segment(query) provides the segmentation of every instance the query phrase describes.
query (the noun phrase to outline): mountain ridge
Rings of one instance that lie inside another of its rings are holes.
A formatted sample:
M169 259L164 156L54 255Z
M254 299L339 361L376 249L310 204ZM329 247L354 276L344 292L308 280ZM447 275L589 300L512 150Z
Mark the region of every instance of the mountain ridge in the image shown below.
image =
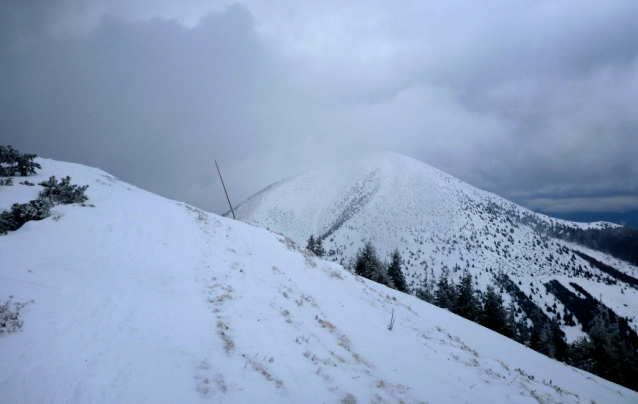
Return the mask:
M88 185L89 206L56 205L47 219L30 222L0 238L0 299L22 304L20 329L0 335L0 401L7 403L197 403L218 402L391 403L532 402L561 403L606 402L630 403L638 400L637 393L577 369L560 364L495 333L424 302L349 273L340 266L307 253L288 238L148 193L94 168L40 159L42 171L25 179L37 183L53 176L71 176L75 184ZM1 188L3 206L37 197L40 186L17 185ZM387 329L392 316L395 320L393 330Z
M235 211L239 219L286 235L302 246L310 235L322 236L328 259L347 264L366 240L372 242L384 258L397 247L404 258L404 271L413 291L420 285L427 270L439 277L445 268L467 268L476 276L479 288L483 290L493 279L493 274L501 271L514 277L525 293L531 296L540 307L557 305L560 312L566 308L553 296L544 297L537 293L532 283L546 283L553 279L568 285L572 280L596 296L602 295L606 304L631 321L636 331L638 304L624 295L624 289L635 295L632 283L617 279L610 271L606 272L575 252L591 257L627 276L638 278L637 266L586 246L555 237L590 230L619 229L618 225L606 222L576 223L537 214L495 194L478 189L426 164L394 152L381 152L354 161L315 170L277 182L240 205ZM562 325L571 340L584 335L576 326ZM451 274L458 280L459 274Z

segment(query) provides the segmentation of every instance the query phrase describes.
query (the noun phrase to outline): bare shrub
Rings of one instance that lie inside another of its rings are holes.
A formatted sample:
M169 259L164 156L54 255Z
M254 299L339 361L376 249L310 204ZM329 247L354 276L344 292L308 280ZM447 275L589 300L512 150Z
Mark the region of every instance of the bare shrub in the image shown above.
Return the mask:
M20 310L30 303L34 302L33 300L26 303L14 303L10 300L3 302L5 303L0 302L0 335L16 332L20 330L24 322L20 318Z
M357 400L355 396L350 393L346 393L342 395L340 401L341 404L356 404L357 402Z
M336 327L331 323L329 321L320 319L316 314L315 319L321 324L322 328L327 328L331 331L333 331Z

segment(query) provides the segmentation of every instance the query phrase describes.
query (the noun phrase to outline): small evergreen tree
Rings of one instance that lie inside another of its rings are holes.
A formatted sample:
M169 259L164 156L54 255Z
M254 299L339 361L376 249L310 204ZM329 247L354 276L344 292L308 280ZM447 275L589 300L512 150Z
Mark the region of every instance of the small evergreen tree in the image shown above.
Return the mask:
M565 339L565 333L561 329L558 320L555 318L550 321L550 328L552 345L554 346L555 355L554 357L561 362L565 361L567 353L568 347L567 343Z
M479 303L476 297L476 292L473 286L472 277L468 270L465 269L457 286L456 291L455 313L463 317L472 321L476 321L479 315Z
M75 185L70 183L71 177L69 176L65 177L58 183L57 179L53 175L49 179L38 184L45 188L40 193L40 198L45 198L50 200L54 204L65 204L82 203L88 200L88 198L84 193L89 186L88 185L82 186Z
M390 288L395 288L394 284L388 275L388 270L387 272L388 267L386 263L379 261L379 265L375 266L375 271L371 279L376 282L384 285Z
M8 231L13 231L17 230L27 222L33 220L41 220L47 218L50 214L50 210L53 204L47 199L39 198L24 204L13 204L10 211L4 211L0 213L0 234L7 234Z
M408 289L407 283L405 279L404 275L401 269L401 256L398 249L395 249L392 254L390 263L387 270L388 276L394 285L395 289L402 292L406 293Z
M428 278L427 267L425 271L424 270L425 277L422 282L420 287L416 289L415 294L416 297L429 303L434 303L434 275L432 271L432 278Z
M611 324L608 312L602 305L599 305L598 312L592 321L591 327L589 331L589 335L592 347L591 351L593 362L593 372L598 375L606 379L622 384L622 374L620 364L621 354L623 349L619 336L617 324Z
M354 269L356 274L366 278L385 285L389 287L393 287L393 284L387 274L387 266L379 259L375 248L369 240L364 245L364 247L359 250L355 258Z
M32 154L23 154L9 145L7 146L0 146L0 176L8 177L9 176L13 176L17 173L22 176L26 176L30 174L36 174L35 168L41 169L40 164L33 161L38 155Z
M492 285L488 285L487 290L484 296L481 314L479 323L484 326L492 330L504 335L506 334L507 324L507 313L504 307L502 296L493 289Z
M310 235L310 236L307 241L307 244L306 249L314 253L316 242L314 236L315 235Z
M568 352L566 360L566 363L572 366L591 372L593 371L592 348L591 342L586 337L580 337L568 346Z
M552 339L552 335L550 325L539 318L534 323L530 336L530 342L529 344L530 348L551 358L555 358L555 348Z
M434 303L439 307L448 309L454 312L454 304L455 296L453 282L450 282L449 277L449 270L445 266L442 271L441 275L438 281L436 290L434 293Z
M354 269L357 275L364 277L371 280L379 270L379 268L382 264L377 255L375 248L370 241L367 241L361 249L356 253Z
M528 320L527 315L523 314L520 319L517 323L517 329L518 333L521 343L529 347L530 345L530 338L531 334L528 325Z
M315 255L319 257L323 257L325 255L325 251L323 245L322 240L319 236L318 238L317 236L313 252L315 253Z
M516 319L516 308L513 301L511 301L507 309L505 331L504 335L520 343L524 343L518 331Z

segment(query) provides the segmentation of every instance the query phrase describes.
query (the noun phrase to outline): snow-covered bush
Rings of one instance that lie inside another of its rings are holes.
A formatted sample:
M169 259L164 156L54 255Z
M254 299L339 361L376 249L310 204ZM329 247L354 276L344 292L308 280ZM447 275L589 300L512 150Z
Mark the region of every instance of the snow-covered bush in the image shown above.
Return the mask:
M40 197L49 199L54 204L63 204L82 203L88 200L88 198L84 193L89 186L87 185L84 186L74 185L70 183L72 177L69 176L62 178L59 184L55 176L51 176L49 180L38 183L45 188L40 193Z
M2 212L0 214L0 234L5 234L9 231L14 231L18 229L27 222L33 220L41 220L49 216L52 205L51 201L49 199L40 198L30 201L29 203L21 204L16 203L12 205L11 210Z
M8 231L14 231L18 229L27 222L33 220L41 220L50 216L50 210L54 205L61 204L66 204L79 203L85 206L84 202L89 199L84 193L89 185L81 186L70 184L71 178L68 176L58 182L54 175L48 179L50 180L39 183L45 188L40 192L40 197L25 204L13 204L10 211L0 212L0 234L7 234Z
M82 186L70 184L71 178L68 176L59 181L52 175L49 179L38 184L44 188L40 193L39 198L24 204L13 204L10 210L0 212L0 235L5 234L9 231L15 231L27 222L33 220L41 220L49 216L51 207L58 204L66 204L79 203L86 207L84 203L89 198L84 194L89 185ZM41 165L33 161L37 156L33 154L23 154L9 146L0 146L0 176L10 177L6 179L0 179L0 186L13 185L13 180L11 176L18 174L25 176L36 173L35 168L41 169ZM19 184L30 186L36 185L28 181L24 181Z
M0 176L9 177L18 173L22 176L25 176L36 173L35 168L41 169L41 165L33 161L38 156L34 154L23 154L9 145L7 146L0 146Z

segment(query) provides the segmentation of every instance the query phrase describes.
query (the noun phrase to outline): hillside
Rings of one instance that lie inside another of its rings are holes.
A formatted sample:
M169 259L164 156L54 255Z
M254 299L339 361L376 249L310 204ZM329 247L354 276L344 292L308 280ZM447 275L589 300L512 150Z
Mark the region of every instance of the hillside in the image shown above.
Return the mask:
M543 285L552 280L558 281L574 294L579 292L569 283L575 283L596 297L602 296L604 304L629 321L634 330L638 330L638 294L638 267L599 251L561 239L588 229L612 229L619 226L602 222L586 224L564 221L535 213L491 193L480 190L426 164L396 153L384 152L335 166L326 167L273 184L237 207L236 214L240 220L284 234L303 246L310 235L317 235L323 238L328 259L347 264L367 239L374 244L383 257L387 257L393 249L398 248L404 260L404 271L412 288L420 287L426 271L440 277L443 268L454 269L451 277L458 279L461 269L467 269L475 276L481 290L500 272L507 274L540 307L551 313L566 313L570 311L552 294L544 293ZM580 324L573 326L562 324L570 342L583 335ZM620 272L601 270L587 256Z
M414 298L350 274L339 265L305 254L289 239L237 221L233 221L142 191L97 169L38 158L43 170L27 179L35 184L52 176L72 176L73 183L90 186L87 193L93 206L57 205L48 219L32 222L0 238L0 300L27 304L20 310L21 330L0 335L0 403L250 403L468 403L637 403L637 393L547 358L488 330ZM0 186L2 208L36 198L40 187L20 185L17 177L13 186ZM395 321L392 330L387 329L393 312Z

